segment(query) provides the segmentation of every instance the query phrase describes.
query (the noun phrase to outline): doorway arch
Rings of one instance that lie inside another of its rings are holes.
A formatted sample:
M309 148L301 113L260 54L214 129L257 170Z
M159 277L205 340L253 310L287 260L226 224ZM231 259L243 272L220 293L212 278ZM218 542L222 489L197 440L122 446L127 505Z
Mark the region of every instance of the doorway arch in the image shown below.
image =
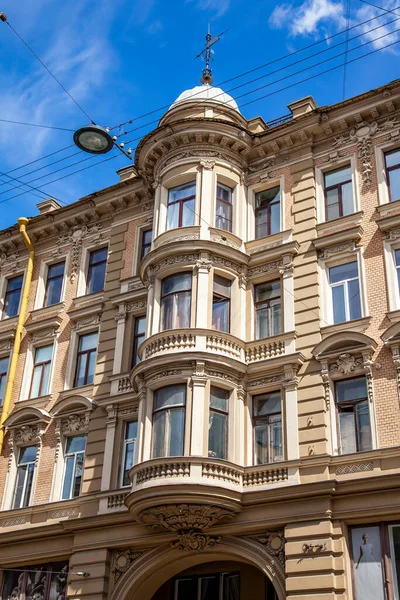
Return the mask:
M286 600L284 568L276 557L270 554L262 544L251 538L232 537L223 538L213 549L200 553L186 553L166 545L146 552L136 559L127 571L118 581L111 595L111 600L150 600L163 583L185 570L207 562L234 561L249 564L259 569L272 583L280 600Z

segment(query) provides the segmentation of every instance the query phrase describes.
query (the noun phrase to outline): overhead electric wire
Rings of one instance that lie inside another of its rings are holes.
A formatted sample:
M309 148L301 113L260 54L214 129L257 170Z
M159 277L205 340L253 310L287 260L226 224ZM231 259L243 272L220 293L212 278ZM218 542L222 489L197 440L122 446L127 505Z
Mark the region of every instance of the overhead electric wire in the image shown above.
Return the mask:
M9 177L12 181L8 181L4 182L4 180L0 179L3 183L2 185L6 184L10 185L13 190L18 189L24 186L30 188L26 193L30 192L37 197L39 197L43 200L49 198L49 192L43 190L39 187L32 186L27 182L21 182L21 180L17 178L12 177L4 173L0 172L0 176L4 176ZM53 195L51 195L52 198L63 204L67 205L66 201L61 200ZM43 196L43 197L36 195L32 190L40 192ZM13 186L13 181L17 182L23 184L18 186ZM12 190L6 190L7 192Z
M324 71L317 73L302 80L295 82L294 83L252 100L239 106L239 108L257 102L265 97L269 97L304 82L343 67L342 63ZM122 157L122 154L117 154L100 161L94 164L83 168L46 183L46 185L49 185L63 179L88 169L99 165L119 157ZM349 63L355 62L385 49L399 43L400 39L396 41L366 53L349 61ZM25 191L6 199L0 200L0 204L29 193ZM134 139L125 142L128 144L136 140ZM391 34L392 32L386 34L386 36Z
M39 128L43 128L62 131L73 132L76 130L72 129L71 129L53 126L23 122L12 120L4 119L0 118L0 122L6 123L9 124L14 124L27 126Z
M220 83L219 85L232 81L272 64L276 63L289 57L316 46L323 42L330 40L342 34L344 30L313 43L274 60L237 75ZM74 146L72 143L71 145L29 162L6 172L6 174L14 172L32 164L39 162L53 155L68 149ZM160 111L161 110L170 106L170 103L159 108L144 114L138 116L130 120L116 126L113 128L119 127L125 124L130 123ZM359 23L348 29L351 30L366 24L383 16L384 15L379 15ZM322 53L322 52L308 56L305 60ZM156 120L144 125L143 127L153 123L158 122L158 119ZM384 24L382 26L395 22L397 19ZM250 80L244 85L251 84L254 80ZM367 32L354 37L359 37L367 33ZM337 46L334 46L327 49L327 51ZM288 68L291 65L287 65L284 69ZM303 62L301 61L296 61L292 66L298 62ZM122 134L124 135L129 132L125 132ZM129 130L130 132L137 129ZM69 157L65 157L66 161ZM255 80L261 79L260 78L256 78ZM26 174L20 176L24 177ZM266 74L264 77L270 74ZM50 163L49 166L54 163ZM378 29L376 28L372 30Z
M83 108L59 80L46 65L29 45L15 29L9 22L8 19L5 22L14 33L19 39L28 49L37 60L57 83L75 104L89 120L90 122L94 124L94 122Z
M256 71L281 61L318 45L341 35L346 32L347 28L327 37L322 38L313 43L273 60L253 68L216 84L212 87L219 87L225 84L250 74ZM112 127L110 129L115 129L121 127L126 124L130 124L135 121L170 107L170 103L145 113ZM348 31L350 31L384 16L381 14L370 18L353 26L348 28ZM192 96L192 99L203 92L200 91ZM400 5L394 9L386 12L393 12L397 9L400 9ZM396 20L383 24L386 25L391 23ZM361 0L360 1L365 2L365 0Z
M54 161L43 166L24 173L21 177L25 177L33 173L37 173L39 171L47 168L55 164L57 164L61 162L79 154L83 154L83 152L82 151L78 151L71 154L64 158ZM15 178L18 181L22 183L21 179ZM4 173L4 175L8 175L8 173ZM1 193L6 193L7 190ZM2 187L3 183L0 187Z
M387 9L374 4L366 0L360 0L360 1L373 7L383 11L387 13L392 13L398 15L400 14L400 13L394 12L400 8L400 6L396 7L393 9ZM384 15L378 15L379 17Z

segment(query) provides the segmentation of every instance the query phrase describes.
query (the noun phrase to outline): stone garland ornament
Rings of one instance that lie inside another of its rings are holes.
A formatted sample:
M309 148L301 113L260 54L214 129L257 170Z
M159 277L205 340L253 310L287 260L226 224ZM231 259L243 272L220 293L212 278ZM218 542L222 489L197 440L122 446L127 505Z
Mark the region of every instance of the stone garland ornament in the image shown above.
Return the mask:
M202 552L207 549L213 549L221 540L221 536L212 536L203 534L195 530L191 530L179 534L178 540L171 543L171 548L187 552Z
M102 224L99 222L91 226L83 225L74 227L67 232L59 236L57 243L58 248L57 252L60 252L61 246L68 244L72 244L71 258L70 263L70 283L74 282L79 271L80 266L83 242L84 238L90 238L94 241L101 241L103 237L101 233Z

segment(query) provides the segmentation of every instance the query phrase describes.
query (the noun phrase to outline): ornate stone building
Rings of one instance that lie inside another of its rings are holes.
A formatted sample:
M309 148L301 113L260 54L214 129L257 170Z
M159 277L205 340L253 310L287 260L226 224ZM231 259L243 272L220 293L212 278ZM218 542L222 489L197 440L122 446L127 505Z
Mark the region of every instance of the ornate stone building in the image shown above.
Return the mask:
M120 182L62 208L52 199L38 205L40 214L29 221L21 224L0 232L0 389L3 399L4 437L0 462L2 599L81 600L285 600L399 600L400 554L400 287L400 80L333 106L318 107L311 96L291 103L289 115L268 124L260 117L246 121L231 96L206 84L183 93L137 147L134 165L118 170Z

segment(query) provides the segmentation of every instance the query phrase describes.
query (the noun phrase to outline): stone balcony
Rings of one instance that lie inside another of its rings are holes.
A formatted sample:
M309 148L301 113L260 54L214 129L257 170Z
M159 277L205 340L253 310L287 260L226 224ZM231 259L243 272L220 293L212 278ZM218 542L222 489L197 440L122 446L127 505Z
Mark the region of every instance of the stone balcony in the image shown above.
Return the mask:
M243 363L248 364L280 357L291 354L295 352L295 332L292 331L268 338L246 342L228 333L206 329L194 328L192 329L184 329L168 330L152 335L142 343L139 349L139 355L142 362L153 357L177 353L198 352L203 352L235 359Z

